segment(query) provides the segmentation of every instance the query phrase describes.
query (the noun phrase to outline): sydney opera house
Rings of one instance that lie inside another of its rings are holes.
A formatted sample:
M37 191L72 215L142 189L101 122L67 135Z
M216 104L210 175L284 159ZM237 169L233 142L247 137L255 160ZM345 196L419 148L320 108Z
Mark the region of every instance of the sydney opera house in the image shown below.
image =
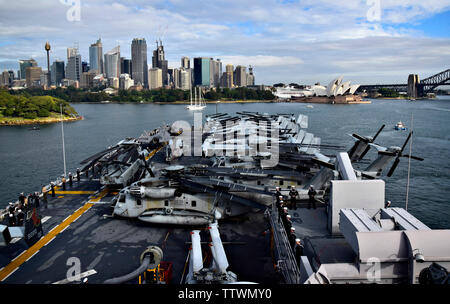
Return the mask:
M301 102L335 103L343 103L360 102L361 100L360 96L354 94L360 85L356 83L352 85L350 81L342 82L344 76L340 76L329 83L327 87L320 85L315 85L302 89L298 89L289 86L285 87L278 87L274 95L278 97L281 100L289 100Z

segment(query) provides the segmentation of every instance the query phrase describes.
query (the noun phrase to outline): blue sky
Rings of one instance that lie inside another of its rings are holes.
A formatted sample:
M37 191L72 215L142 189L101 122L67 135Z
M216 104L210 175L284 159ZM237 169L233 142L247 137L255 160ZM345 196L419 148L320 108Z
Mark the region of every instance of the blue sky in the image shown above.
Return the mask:
M163 40L170 67L179 67L181 56L210 56L228 63L254 66L257 83L293 82L311 84L316 82L327 83L336 76L343 75L346 80L361 84L395 82L405 82L409 73L417 73L423 78L449 68L450 62L450 0L348 0L344 1L322 0L156 0L70 0L79 4L80 20L69 20L66 13L74 7L67 5L68 0L15 1L0 0L0 69L18 69L18 59L35 58L41 67L46 67L46 58L43 46L48 39L52 45L51 60L66 60L66 48L78 44L83 60L88 60L88 47L101 36L105 52L120 44L122 56L130 57L131 40L136 37L144 37L147 41L149 62L157 37Z

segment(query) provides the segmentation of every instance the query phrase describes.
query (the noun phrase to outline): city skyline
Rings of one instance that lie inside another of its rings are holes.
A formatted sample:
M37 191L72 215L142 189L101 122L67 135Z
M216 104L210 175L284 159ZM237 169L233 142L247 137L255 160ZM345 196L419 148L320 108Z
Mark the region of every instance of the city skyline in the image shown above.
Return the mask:
M156 1L149 4L145 1L117 1L112 3L104 1L80 1L80 21L67 21L66 14L69 7L57 1L11 3L0 0L3 30L0 34L0 69L18 70L18 60L34 58L40 67L46 67L46 55L42 45L48 40L52 46L50 53L51 61L66 60L66 49L78 43L82 61L88 61L90 45L102 37L103 50L109 50L120 44L122 57L131 58L131 40L137 36L147 39L147 58L152 58L153 40L163 39L169 67L179 67L181 56L220 58L223 64L253 66L258 74L258 84L272 84L276 82L292 82L312 84L318 81L324 83L336 76L343 75L359 83L374 83L405 82L408 74L415 73L424 78L448 68L447 64L450 60L449 1L431 1L424 3L417 1L378 1L380 5L379 15L373 13L376 1L347 1L337 6L330 1L253 1L242 3L230 0L226 6L223 1L192 3L177 1ZM125 18L127 23L117 22Z

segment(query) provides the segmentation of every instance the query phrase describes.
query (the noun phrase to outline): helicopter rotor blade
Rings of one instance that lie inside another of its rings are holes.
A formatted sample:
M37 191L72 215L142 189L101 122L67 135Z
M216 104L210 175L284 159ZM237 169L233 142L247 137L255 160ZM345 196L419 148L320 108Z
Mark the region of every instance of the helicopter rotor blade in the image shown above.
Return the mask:
M411 155L412 156L408 155L402 155L402 157L404 157L414 159L419 161L423 161L425 159L420 157L419 157Z
M394 172L400 161L399 157L397 157L394 162L392 166L387 174L388 177L391 177Z
M400 155L402 153L407 144L411 137L413 133L413 131L411 131L408 136L402 147L400 151Z
M373 138L371 142L374 142L377 137L381 132L384 128L385 126L385 124L383 124Z

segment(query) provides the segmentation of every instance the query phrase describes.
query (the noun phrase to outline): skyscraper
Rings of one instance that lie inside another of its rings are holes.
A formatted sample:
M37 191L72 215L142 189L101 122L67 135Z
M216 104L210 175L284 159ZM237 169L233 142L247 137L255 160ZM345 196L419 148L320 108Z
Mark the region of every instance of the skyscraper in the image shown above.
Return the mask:
M129 74L131 77L132 73L132 69L131 60L123 57L121 57L120 60L120 66L121 64L120 73L123 74Z
M102 48L102 44L101 39L98 39L96 43L92 44L89 48L89 61L90 69L92 70L96 70L98 74L100 74L104 73L103 53Z
M222 73L222 64L220 60L220 59L215 60L212 58L211 57L210 64L210 85L216 87L220 84L220 77Z
M26 80L26 86L29 88L35 86L39 86L40 84L42 70L41 67L33 66L29 67L28 66L25 70Z
M82 72L82 68L81 55L78 54L78 49L76 48L68 48L67 51L68 56L68 60L66 68L66 78L72 80L76 81L80 81L80 76Z
M144 38L135 38L132 42L131 48L132 60L132 78L137 86L139 83L145 87L148 87L148 76L147 53L147 47L146 42Z
M185 69L180 71L180 88L183 90L189 90L191 87L191 69Z
M21 79L26 79L26 68L29 67L35 67L37 66L37 62L33 59L28 59L30 60L19 60L20 71L20 75L18 75L18 78Z
M241 87L245 87L247 84L247 79L246 68L247 67L238 65L237 67L236 65L235 75L236 73L235 79L236 77L235 82L236 86Z
M120 76L120 46L117 46L110 51L105 54L104 57L104 62L105 72L106 78L115 78L113 77L119 78Z
M63 61L58 60L54 61L51 67L51 84L57 86L61 86L62 84L62 79L66 78L65 77L65 72L64 61Z
M160 88L163 86L162 79L162 69L158 68L153 68L149 70L149 88L152 89Z
M185 56L184 55L181 59L181 68L186 69L190 69L190 58Z
M253 67L251 66L249 66L249 73L247 75L247 79L246 84L247 86L251 86L255 85L255 77L253 73Z
M198 58L194 58L194 86L205 86L209 87L211 85L210 78L210 58L202 57L196 57Z
M10 79L10 75L8 71L6 69L5 72L4 70L0 76L0 87L3 86L9 86L11 82Z
M227 66L226 64L226 72L224 82L224 86L228 88L232 88L234 84L233 73L233 68L234 68L232 64L228 64Z
M168 79L168 63L166 59L165 61L165 55L164 48L162 44L162 40L158 45L158 41L156 41L156 48L153 52L152 63L152 67L155 68L160 68L162 71L162 79L163 85L167 85L169 84Z

